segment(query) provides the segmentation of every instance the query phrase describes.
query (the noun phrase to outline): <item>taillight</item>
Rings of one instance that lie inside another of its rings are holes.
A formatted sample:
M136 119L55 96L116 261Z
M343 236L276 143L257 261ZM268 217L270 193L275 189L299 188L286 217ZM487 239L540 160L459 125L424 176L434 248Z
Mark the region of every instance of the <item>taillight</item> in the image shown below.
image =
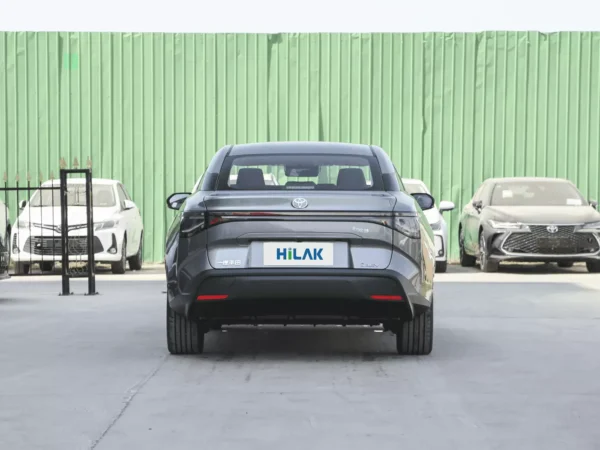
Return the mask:
M394 213L394 229L398 231L404 235L410 238L416 239L420 238L420 224L418 216L412 213Z
M206 228L206 224L207 222L205 213L193 213L183 217L181 223L180 228L180 232L182 237L190 237L198 233Z
M398 295L370 295L371 299L375 300L390 301L402 301L402 296Z

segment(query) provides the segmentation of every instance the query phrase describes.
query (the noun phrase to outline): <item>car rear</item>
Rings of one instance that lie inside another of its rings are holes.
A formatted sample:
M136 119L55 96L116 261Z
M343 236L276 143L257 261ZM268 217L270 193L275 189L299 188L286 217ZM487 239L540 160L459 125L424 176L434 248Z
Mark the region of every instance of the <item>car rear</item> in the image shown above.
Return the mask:
M197 193L188 200L181 218L177 260L177 275L171 282L173 300L171 305L178 313L201 320L207 329L233 324L355 324L374 325L413 318L416 309L429 307L430 303L418 290L422 278L420 229L413 199L406 194L386 192L380 166L376 157L367 148L360 154L319 153L231 154L223 162L214 191ZM278 184L266 185L265 171L277 177ZM403 206L412 206L412 211L397 212L399 197Z

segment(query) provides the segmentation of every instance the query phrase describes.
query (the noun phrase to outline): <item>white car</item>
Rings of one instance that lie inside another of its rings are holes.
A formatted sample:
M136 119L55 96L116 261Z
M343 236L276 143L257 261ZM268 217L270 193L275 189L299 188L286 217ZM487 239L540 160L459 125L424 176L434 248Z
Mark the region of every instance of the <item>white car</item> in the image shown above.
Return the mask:
M446 221L441 213L455 209L454 203L449 201L442 201L431 209L424 211L424 213L427 218L434 233L436 249L436 272L446 272L447 268L448 229ZM408 193L426 193L431 195L430 191L423 181L415 179L401 179Z
M10 224L9 211L5 203L0 200L0 280L8 278L8 271L10 260Z
M140 211L130 197L125 188L118 180L92 179L95 262L111 264L113 273L124 274L128 260L130 270L140 270L142 266L143 234L143 226ZM39 264L42 270L51 271L55 262L62 261L61 240L61 221L60 190L36 190L29 202L23 201L19 204L20 212L12 231L12 258L15 263L15 273L24 274L29 272L31 264ZM67 181L69 243L70 261L87 261L85 178L74 178ZM41 187L60 186L59 180L44 182Z

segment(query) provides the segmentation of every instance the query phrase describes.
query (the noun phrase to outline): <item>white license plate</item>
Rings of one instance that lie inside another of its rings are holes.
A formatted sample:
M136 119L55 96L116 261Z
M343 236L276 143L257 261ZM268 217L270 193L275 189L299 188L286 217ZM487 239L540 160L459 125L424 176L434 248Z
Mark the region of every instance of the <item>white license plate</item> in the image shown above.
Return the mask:
M263 245L263 266L301 266L305 267L316 266L333 266L334 260L333 256L334 248L333 243L315 242L265 242Z

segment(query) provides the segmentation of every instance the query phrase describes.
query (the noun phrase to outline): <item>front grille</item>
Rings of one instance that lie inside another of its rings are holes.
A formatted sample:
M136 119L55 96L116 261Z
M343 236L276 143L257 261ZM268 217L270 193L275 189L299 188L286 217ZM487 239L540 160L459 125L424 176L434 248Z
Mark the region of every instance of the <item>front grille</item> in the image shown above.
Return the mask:
M574 232L574 226L557 226L558 230L554 233L549 232L546 225L530 225L531 233L513 233L506 240L503 245L503 250L511 253L532 254L563 255L568 255L594 253L600 249L597 239L591 233L578 233Z
M47 255L56 256L62 254L62 242L60 237L29 237L25 244L24 251L37 255ZM69 255L87 255L87 237L83 236L84 237L68 237L68 251ZM103 247L98 237L94 236L94 253L99 253L103 251Z

